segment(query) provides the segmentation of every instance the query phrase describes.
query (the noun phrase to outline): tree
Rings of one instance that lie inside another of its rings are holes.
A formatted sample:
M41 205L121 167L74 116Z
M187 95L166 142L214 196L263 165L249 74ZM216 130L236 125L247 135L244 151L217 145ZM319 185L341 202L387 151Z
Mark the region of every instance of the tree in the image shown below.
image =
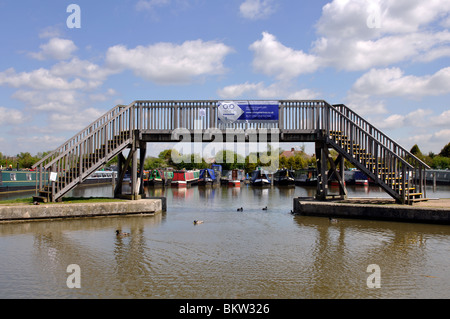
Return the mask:
M215 162L218 164L222 165L222 169L225 170L230 170L234 169L241 168L245 162L245 159L240 155L239 155L233 151L229 150L223 150L218 152L217 152L215 156Z
M450 167L450 157L436 156L433 158L433 162L431 166L431 167L437 169L449 169Z
M422 154L417 144L416 144L411 148L410 153L418 157L418 156L422 155Z
M33 157L29 152L24 152L26 153L21 152L21 153L17 155L19 166L22 168L31 168L33 164L37 162L38 160L38 158L37 157Z
M162 167L166 167L166 162L162 159L161 158L147 157L145 160L144 165L144 169L147 170L151 170L156 169Z
M448 143L448 144L444 146L444 147L439 154L439 156L446 157L450 157L450 143Z

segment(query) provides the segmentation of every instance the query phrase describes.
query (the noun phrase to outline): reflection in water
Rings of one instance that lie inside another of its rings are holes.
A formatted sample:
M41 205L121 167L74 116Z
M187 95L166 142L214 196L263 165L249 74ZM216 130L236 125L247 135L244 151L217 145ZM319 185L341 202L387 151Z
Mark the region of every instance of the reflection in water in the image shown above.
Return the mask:
M167 196L168 212L155 216L142 216L27 223L0 225L0 248L2 255L0 262L0 298L60 297L65 298L382 298L448 298L450 278L447 267L450 261L450 228L446 226L343 219L333 225L326 218L291 216L292 198L312 196L316 188L253 188L247 184L237 188L221 186L205 187L146 189L147 196ZM66 287L67 267L71 264L79 264L81 271L81 289L70 289ZM368 289L366 283L368 275L367 268L369 264L378 264L382 271L381 289ZM369 195L365 188L349 190L362 197L373 195L380 197L375 188L369 187ZM110 187L98 187L94 190L99 197L111 191ZM116 237L115 229L131 233L129 237ZM203 220L204 224L193 226L193 219ZM236 210L243 206L242 213Z

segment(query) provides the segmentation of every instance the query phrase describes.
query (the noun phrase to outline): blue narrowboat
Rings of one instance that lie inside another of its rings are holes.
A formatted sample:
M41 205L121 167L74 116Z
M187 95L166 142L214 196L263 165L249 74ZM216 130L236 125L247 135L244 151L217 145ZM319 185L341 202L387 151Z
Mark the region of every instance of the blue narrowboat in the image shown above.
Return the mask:
M0 170L0 192L26 191L32 190L36 188L36 184L40 182L35 180L40 178L36 171L22 170ZM48 174L46 174L45 180L49 179L48 178Z

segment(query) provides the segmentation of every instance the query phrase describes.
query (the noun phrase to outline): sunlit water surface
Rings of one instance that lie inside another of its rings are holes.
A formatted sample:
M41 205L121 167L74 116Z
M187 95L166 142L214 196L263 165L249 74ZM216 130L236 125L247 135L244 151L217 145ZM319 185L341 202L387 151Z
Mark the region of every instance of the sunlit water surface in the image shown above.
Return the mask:
M195 186L187 189L146 189L149 196L167 196L167 212L153 217L128 217L50 221L10 224L0 224L0 298L272 298L450 298L450 226L343 219L333 225L326 218L294 216L290 214L294 197L314 195L314 188L282 188L256 189L249 186L238 188L203 188ZM71 196L110 196L111 186L78 188ZM350 196L369 197L387 197L378 187L349 187ZM72 264L79 264L81 289L69 289L67 285L67 267ZM380 266L381 289L369 288L367 267L373 264ZM437 191L429 190L428 197L450 197L450 186L440 186ZM116 228L132 234L128 237L118 238L115 234ZM203 220L204 224L194 225L193 220ZM236 211L243 206L243 212Z

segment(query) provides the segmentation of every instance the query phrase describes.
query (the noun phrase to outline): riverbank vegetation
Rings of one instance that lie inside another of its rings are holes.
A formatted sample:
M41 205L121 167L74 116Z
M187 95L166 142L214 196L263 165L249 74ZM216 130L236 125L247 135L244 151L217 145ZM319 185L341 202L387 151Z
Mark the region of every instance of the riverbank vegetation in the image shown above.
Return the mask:
M306 168L315 165L315 158L314 154L306 154L303 147L298 150L285 151L279 148L274 149L269 145L267 152L251 153L245 157L230 150L224 150L218 151L214 157L207 159L203 158L198 154L181 154L175 150L170 149L162 151L157 157L146 157L144 165L144 169L148 170L163 167L171 167L175 169L197 169L208 168L214 162L222 165L224 170L239 169L243 169L247 172L253 171L256 167L263 166L270 166L276 163L280 166L296 170ZM434 169L450 169L450 143L447 143L438 154L431 152L427 154L423 154L417 144L412 147L410 152ZM32 165L48 154L49 152L39 153L34 156L27 152L22 152L14 156L9 156L3 155L0 151L0 168L6 169L10 167L14 169L30 169ZM117 164L117 159L114 159L107 164L112 165Z

